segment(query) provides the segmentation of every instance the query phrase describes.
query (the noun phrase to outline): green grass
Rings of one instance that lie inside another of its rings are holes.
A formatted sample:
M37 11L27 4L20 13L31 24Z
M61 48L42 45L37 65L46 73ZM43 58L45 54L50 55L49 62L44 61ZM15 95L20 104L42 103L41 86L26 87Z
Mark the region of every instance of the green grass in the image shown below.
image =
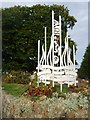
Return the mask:
M62 91L64 93L68 93L68 86L64 85L63 84Z
M62 87L62 93L68 93L68 86L67 86L63 84ZM60 93L60 84L57 84L56 82L55 89L57 92L58 93Z
M15 96L20 96L28 89L29 85L25 84L21 84L9 83L2 83L2 86L6 92Z

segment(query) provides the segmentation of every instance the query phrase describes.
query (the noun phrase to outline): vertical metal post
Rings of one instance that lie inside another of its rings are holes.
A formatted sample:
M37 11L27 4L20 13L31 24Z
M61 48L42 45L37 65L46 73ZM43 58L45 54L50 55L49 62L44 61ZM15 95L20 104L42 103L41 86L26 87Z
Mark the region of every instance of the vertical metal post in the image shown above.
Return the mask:
M75 71L75 48L73 44L73 59L74 69Z
M67 56L67 62L66 64L69 68L69 53L68 40L68 31L67 33L66 44ZM70 86L69 82L69 78L68 81L68 88Z
M73 64L74 66L73 67L75 72L75 48L73 44ZM75 83L74 83L76 87L76 77L75 79Z
M62 93L62 81L60 84L60 90Z
M38 40L38 87L39 85L39 73L40 61L39 63L40 55L40 40Z
M45 67L46 65L46 26L45 28ZM46 85L46 77L45 79L45 87ZM46 69L45 68L45 70L46 70Z
M62 54L62 42L61 29L61 16L59 16L59 29L60 33L59 31L60 35L59 33L60 38L59 36L60 44L60 66L61 68L62 57L61 52ZM62 93L62 82L61 80L60 86L60 90Z
M69 66L69 60L68 59L69 55L68 48L69 50L68 45L68 31L67 33L67 66Z
M53 88L54 86L54 11L52 11L52 36L53 48L53 56L52 54L53 58L53 73L52 71L53 75Z
M62 42L61 38L62 40L61 35L61 16L59 16L59 24L60 36L59 38L60 42L60 68L61 66L61 57L62 49L61 51L62 45L61 46Z

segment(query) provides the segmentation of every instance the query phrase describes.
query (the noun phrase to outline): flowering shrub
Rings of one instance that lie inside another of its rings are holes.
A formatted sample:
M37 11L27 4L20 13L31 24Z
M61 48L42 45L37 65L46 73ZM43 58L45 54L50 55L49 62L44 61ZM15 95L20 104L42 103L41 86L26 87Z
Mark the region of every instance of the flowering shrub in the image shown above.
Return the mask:
M68 91L72 93L72 92L79 93L80 92L86 95L87 95L89 91L89 87L88 86L89 84L87 80L81 80L80 82L79 80L77 86L71 85L68 90Z
M4 82L9 83L13 83L24 84L28 84L31 80L31 74L30 73L26 71L27 72L21 71L16 71L12 70L12 71L4 73L2 76L3 83Z
M31 96L40 96L44 95L48 97L51 97L52 93L52 88L51 90L50 86L42 86L36 87L32 85L33 86L30 86L28 90L28 94Z
M57 98L62 97L65 99L66 99L66 94L60 92L60 86L59 85L55 85L55 87L52 87L52 82L50 82L50 84L46 86L45 85L44 83L40 83L39 87L37 87L35 80L31 82L30 82L28 91L27 92L28 95L32 97L41 97L42 96L53 97Z
M68 93L66 96L66 100L64 102L66 103L64 104L65 110L71 111L69 112L73 111L77 111L79 107L80 109L84 108L82 109L88 109L88 100L87 96L85 96L81 93L74 94L76 93L72 94L74 93L70 94Z

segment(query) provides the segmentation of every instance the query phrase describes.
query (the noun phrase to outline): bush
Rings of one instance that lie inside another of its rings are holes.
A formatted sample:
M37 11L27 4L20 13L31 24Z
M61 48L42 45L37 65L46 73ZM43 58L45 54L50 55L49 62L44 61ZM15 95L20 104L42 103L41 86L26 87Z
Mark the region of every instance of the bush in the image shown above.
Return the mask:
M28 84L31 80L31 74L30 73L26 71L27 72L21 71L16 71L12 70L14 71L10 71L3 74L2 77L3 82L9 83L13 83L24 84Z
M53 82L50 82L50 84L46 86L45 85L45 84L41 82L39 86L37 86L35 82L36 81L34 78L34 81L32 81L29 88L27 92L28 95L32 97L38 97L36 96L40 97L44 95L51 98L52 97L57 97L55 98L64 97L62 98L66 99L66 94L65 93L61 93L60 90L60 86L56 85L55 84L55 88L54 86L53 88L51 83ZM38 78L36 76L35 74L35 78Z
M48 97L51 97L52 91L53 90L51 90L47 87L41 88L43 87L39 87L33 88L35 87L30 87L28 93L29 95L34 97L35 96L43 96L44 95Z

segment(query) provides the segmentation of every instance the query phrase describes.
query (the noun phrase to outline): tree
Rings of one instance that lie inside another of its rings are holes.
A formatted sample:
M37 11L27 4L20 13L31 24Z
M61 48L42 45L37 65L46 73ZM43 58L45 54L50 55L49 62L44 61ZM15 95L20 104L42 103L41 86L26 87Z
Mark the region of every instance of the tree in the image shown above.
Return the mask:
M90 79L90 44L89 44L84 55L84 57L81 64L78 74L79 77L82 78Z
M35 69L35 66L32 66L35 64L35 60L30 61L29 57L35 58L36 60L37 56L37 42L39 38L43 44L44 41L44 28L46 25L47 29L47 35L48 43L49 45L51 34L51 11L54 10L55 12L55 19L58 20L58 15L61 15L62 19L62 31L63 39L62 37L63 41L65 36L68 28L73 28L76 22L76 19L72 16L69 15L69 11L68 8L60 5L51 5L53 6L42 5L38 4L31 7L27 7L15 6L10 8L6 8L2 10L2 19L3 17L2 26L2 43L3 53L2 51L3 59L3 70L11 70L9 69L19 70L19 69L31 71ZM76 45L74 41L72 43Z

